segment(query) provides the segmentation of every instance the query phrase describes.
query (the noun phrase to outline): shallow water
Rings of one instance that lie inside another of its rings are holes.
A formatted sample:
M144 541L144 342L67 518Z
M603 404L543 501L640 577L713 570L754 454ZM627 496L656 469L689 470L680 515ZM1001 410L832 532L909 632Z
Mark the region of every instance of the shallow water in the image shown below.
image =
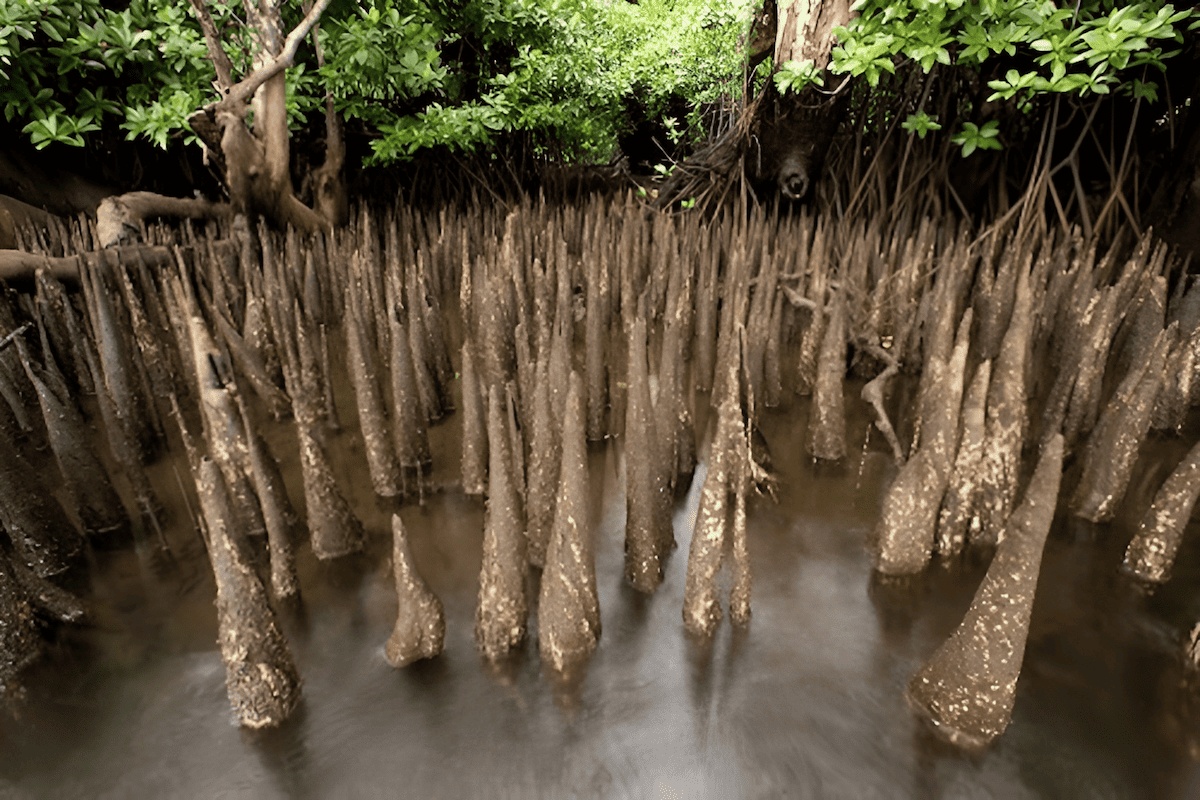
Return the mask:
M302 710L278 731L248 732L232 724L216 636L212 575L195 533L174 531L178 568L146 579L132 553L107 558L95 578L94 626L65 631L30 681L29 703L0 729L0 798L333 798L415 797L1188 798L1200 796L1200 731L1178 682L1177 637L1199 617L1200 547L1191 531L1172 582L1151 599L1139 596L1115 574L1126 541L1158 482L1147 479L1112 525L1089 526L1060 515L1047 545L1013 723L994 747L980 758L964 757L928 737L904 703L903 689L912 673L958 623L984 571L983 565L936 566L908 585L873 582L865 541L894 468L877 441L862 449L868 418L860 403L848 403L849 430L858 447L841 467L816 466L802 454L807 402L763 415L762 428L780 483L777 502L759 498L750 507L749 534L754 576L752 622L742 631L723 622L710 644L689 639L680 620L686 557L704 467L675 511L676 549L658 593L644 598L623 584L623 470L620 444L592 449L591 474L603 634L585 675L568 686L542 672L534 627L515 663L496 671L483 665L472 640L484 505L453 487L457 459L441 458L431 480L452 485L402 509L417 564L447 608L446 653L398 672L386 664L381 650L394 622L395 596L389 569L391 504L373 498L359 441L343 432L332 449L335 471L359 478L342 484L372 537L368 553L323 566L300 548L303 609L284 616L304 687ZM1138 471L1147 477L1169 469L1181 440L1161 440ZM452 418L433 429L435 451L456 452L458 423ZM288 446L281 428L273 442L278 452ZM287 474L295 498L299 474Z

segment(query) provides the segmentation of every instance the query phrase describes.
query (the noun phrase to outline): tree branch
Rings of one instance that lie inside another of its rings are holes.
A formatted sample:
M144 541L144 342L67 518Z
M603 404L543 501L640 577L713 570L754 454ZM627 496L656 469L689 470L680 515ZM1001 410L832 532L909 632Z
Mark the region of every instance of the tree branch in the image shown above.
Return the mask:
M211 116L219 110L231 110L246 102L263 83L294 64L295 55L301 42L305 39L328 4L330 0L316 0L312 8L298 26L288 35L280 52L273 60L227 90L223 98L207 105L199 113Z
M332 90L327 88L325 100L326 126L326 160L323 169L335 173L339 172L344 164L345 152L342 121L335 109ZM318 68L322 68L325 63L323 51L319 38L319 25L313 25L312 33L313 44ZM306 0L302 6L306 15L311 9L311 0Z
M207 6L204 0L189 0L201 27L217 76L217 87L220 92L225 93L233 86L232 71L232 64L220 41L220 37Z

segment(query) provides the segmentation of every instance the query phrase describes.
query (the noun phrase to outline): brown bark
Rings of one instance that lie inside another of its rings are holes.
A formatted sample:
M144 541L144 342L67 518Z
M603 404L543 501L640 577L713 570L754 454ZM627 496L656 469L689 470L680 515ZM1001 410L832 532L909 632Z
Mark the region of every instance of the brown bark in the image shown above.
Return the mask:
M344 226L349 221L348 197L342 172L345 161L345 148L342 117L335 110L332 92L327 91L325 101L326 127L326 147L324 164L310 173L313 206L318 213L336 227ZM317 25L312 32L315 53L318 67L324 67L324 55L319 39ZM311 2L305 2L305 13L309 13Z
M445 616L443 604L428 586L418 571L408 543L407 533L399 514L392 513L393 546L393 569L398 599L397 619L392 633L385 645L385 657L393 667L401 668L417 660L435 657L442 652L445 638Z
M65 284L79 286L81 262L86 259L98 259L99 253L83 253L69 256L55 257L18 250L0 249L0 280L10 282L33 281L39 269L49 276ZM170 247L154 245L129 245L112 248L108 252L112 253L117 261L123 263L136 263L139 257L149 269L159 269L173 266L173 257ZM178 248L186 253L190 248ZM214 242L216 246L221 246L221 242Z
M791 0L780 5L778 9L777 28L774 52L774 63L778 65L793 60L811 60L818 69L823 69L827 66L835 39L833 32L835 28L847 25L852 17L850 0Z
M1044 447L1023 501L1010 518L993 561L960 625L912 678L905 693L911 707L931 724L937 734L967 751L979 752L1004 731L1010 721L1029 630L1029 624L1045 541L1054 517L1062 469L1063 437L1055 433Z
M479 601L475 618L475 640L480 651L488 660L494 662L504 657L520 644L525 635L529 609L526 582L527 561L523 516L510 451L510 438L505 424L500 384L493 384L488 391L488 419L489 465L487 509L484 520L483 551L480 579Z
M14 559L23 563L39 577L46 578L62 575L77 566L82 559L84 540L69 519L56 497L49 493L40 476L19 454L12 442L6 437L0 437L0 526L6 533L12 545Z
M594 535L589 517L588 500L589 493L583 381L577 372L572 372L563 417L561 468L558 477L558 499L553 512L552 530L542 578L538 608L539 653L561 673L585 659L596 647L601 631L600 613L595 570Z
M763 6L753 17L747 40L748 66L747 71L752 74L762 61L772 56L774 52L775 41L778 35L778 13L776 0L764 0Z
M1142 580L1157 583L1168 581L1187 524L1200 494L1200 441L1189 452L1164 483L1140 522L1138 530L1127 548L1122 569Z
M33 609L24 588L16 580L7 554L0 550L0 614L7 623L0 627L0 700L8 702L20 697L23 690L18 679L21 671L41 655L43 648L42 640L38 633Z
M208 551L216 582L219 643L226 670L226 688L238 724L254 729L278 726L295 710L300 698L300 680L285 638L269 602L266 590L249 557L219 468L211 460L201 459L196 472L197 491L206 525Z
M846 341L845 300L839 295L833 298L830 319L822 340L819 353L807 444L808 451L814 458L832 461L840 460L846 453L844 394L844 383L847 345Z
M311 173L312 193L312 200L315 211L324 219L336 227L344 226L349 219L348 197L343 172L345 160L345 147L343 135L343 125L340 115L334 110L332 95L326 97L326 149L325 162Z
M96 546L108 548L121 544L130 535L130 518L111 482L93 445L93 439L81 414L63 386L56 389L48 376L50 372L33 363L18 339L23 366L37 393L47 430L47 436L63 479L66 495L82 525L84 531Z
M738 439L744 436L737 390L728 393L719 408L717 428L712 442L707 472L702 490L689 552L685 584L683 615L685 627L690 633L700 636L711 636L723 614L718 597L717 576L722 566L729 527L729 513L730 475L737 472Z
M674 542L670 509L670 497L666 477L661 468L659 433L656 428L650 392L646 347L646 321L640 315L632 327L629 339L629 387L625 419L625 445L627 516L625 543L625 577L633 588L646 594L654 592L663 579L663 563Z
M110 247L136 235L140 222L149 218L163 216L211 219L229 215L232 211L228 204L216 203L203 199L175 198L154 193L139 191L106 198L101 202L97 210L97 233L101 247Z
M273 195L282 197L284 193L291 194L290 176L288 172L289 154L289 141L287 123L285 71L281 69L272 73L255 91L251 106L255 112L253 134L264 145L266 189ZM282 54L283 46L280 29L281 21L280 15L271 0L258 0L257 6L250 0L245 0L248 21L252 27L252 32L260 47L256 60L256 72L273 64L274 60ZM307 30L296 43L307 36ZM317 17L311 17L314 25Z

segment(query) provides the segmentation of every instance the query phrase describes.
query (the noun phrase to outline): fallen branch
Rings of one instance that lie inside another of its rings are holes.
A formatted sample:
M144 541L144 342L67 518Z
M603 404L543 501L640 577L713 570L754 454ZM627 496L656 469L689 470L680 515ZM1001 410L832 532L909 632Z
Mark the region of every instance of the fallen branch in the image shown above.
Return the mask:
M39 268L45 270L48 275L66 284L78 285L80 274L80 263L83 258L100 258L100 253L86 253L72 256L54 257L22 251L0 249L0 281L33 281ZM170 251L166 246L136 245L113 248L109 251L115 253L117 260L123 262L132 262L141 256L148 267L164 267L172 264Z
M139 191L109 197L102 201L97 211L97 235L101 247L110 247L130 238L130 234L136 234L140 222L148 218L163 216L212 219L232 215L232 207L226 203L219 203L200 198L192 199L171 197L150 192Z

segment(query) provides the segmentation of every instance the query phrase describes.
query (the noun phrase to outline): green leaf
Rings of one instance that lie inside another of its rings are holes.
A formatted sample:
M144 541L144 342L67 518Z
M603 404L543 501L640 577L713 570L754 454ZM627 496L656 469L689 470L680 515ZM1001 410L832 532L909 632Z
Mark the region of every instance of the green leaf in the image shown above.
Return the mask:
M41 27L43 31L47 36L55 41L59 42L63 42L63 36L49 20L43 19L41 22Z
M964 122L962 131L952 137L952 142L961 146L963 158L971 155L976 149L995 150L1003 149L998 139L999 131L999 123L995 119L985 123L982 127L970 122Z
M911 133L915 133L923 140L929 131L933 131L940 130L942 126L936 121L937 117L930 117L924 111L914 114L910 114L906 120L901 123L902 128Z
M1133 87L1132 91L1135 98L1144 99L1151 103L1155 103L1158 99L1157 88L1157 84L1153 82L1146 82L1136 79L1133 82Z

